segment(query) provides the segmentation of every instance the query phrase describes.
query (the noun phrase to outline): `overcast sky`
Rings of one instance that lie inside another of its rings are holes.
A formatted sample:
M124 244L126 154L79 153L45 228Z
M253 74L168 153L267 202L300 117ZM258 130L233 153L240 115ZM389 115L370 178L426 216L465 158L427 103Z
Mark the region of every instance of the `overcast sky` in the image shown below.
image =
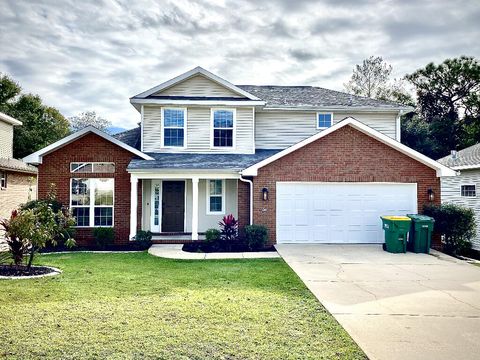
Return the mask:
M132 128L139 119L139 115L129 103L130 97L199 65L236 84L314 85L340 90L348 79L354 65L371 55L380 55L393 65L395 76L401 76L427 64L462 55L480 56L480 1L403 0L397 1L339 0L310 1L306 0L286 0L276 1L254 0L209 1L77 0L44 1L0 0L0 72L7 73L21 84L25 91L39 94L47 104L58 108L66 117L88 110L94 110L117 126Z

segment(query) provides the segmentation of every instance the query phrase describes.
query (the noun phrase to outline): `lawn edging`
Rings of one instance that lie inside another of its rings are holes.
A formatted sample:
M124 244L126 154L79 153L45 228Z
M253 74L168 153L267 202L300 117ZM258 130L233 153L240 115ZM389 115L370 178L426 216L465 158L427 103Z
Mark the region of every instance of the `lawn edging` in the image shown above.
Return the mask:
M182 249L183 244L154 244L149 248L148 253L154 256L171 259L188 260L202 260L225 259L251 259L274 258L280 258L280 255L276 252L231 252L199 253L187 252Z

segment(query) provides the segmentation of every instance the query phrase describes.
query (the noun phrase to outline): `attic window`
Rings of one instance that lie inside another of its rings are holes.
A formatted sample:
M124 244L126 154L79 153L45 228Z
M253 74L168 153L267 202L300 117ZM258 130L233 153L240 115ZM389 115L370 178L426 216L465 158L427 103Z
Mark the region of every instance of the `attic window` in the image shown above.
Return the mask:
M83 163L70 163L70 172L73 173L115 173L115 164L110 162L85 162Z
M317 113L317 129L324 129L329 127L332 125L333 115L332 113Z

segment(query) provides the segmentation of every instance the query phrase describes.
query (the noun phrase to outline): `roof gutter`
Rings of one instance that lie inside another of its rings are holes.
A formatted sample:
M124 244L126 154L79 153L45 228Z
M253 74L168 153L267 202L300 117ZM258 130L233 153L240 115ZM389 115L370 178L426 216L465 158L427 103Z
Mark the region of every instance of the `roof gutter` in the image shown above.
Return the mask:
M402 106L398 107L385 107L351 106L342 106L338 105L332 106L310 106L306 105L300 106L283 106L277 105L271 106L267 105L259 111L328 111L341 111L345 110L363 112L395 112L402 111L405 113L413 112L415 108Z

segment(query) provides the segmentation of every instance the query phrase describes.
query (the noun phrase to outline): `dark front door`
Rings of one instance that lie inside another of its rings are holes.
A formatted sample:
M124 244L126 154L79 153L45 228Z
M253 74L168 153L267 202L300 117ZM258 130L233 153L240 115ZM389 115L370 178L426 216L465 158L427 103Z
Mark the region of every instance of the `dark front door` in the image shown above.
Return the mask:
M184 230L185 195L185 181L162 181L162 232L183 232Z

